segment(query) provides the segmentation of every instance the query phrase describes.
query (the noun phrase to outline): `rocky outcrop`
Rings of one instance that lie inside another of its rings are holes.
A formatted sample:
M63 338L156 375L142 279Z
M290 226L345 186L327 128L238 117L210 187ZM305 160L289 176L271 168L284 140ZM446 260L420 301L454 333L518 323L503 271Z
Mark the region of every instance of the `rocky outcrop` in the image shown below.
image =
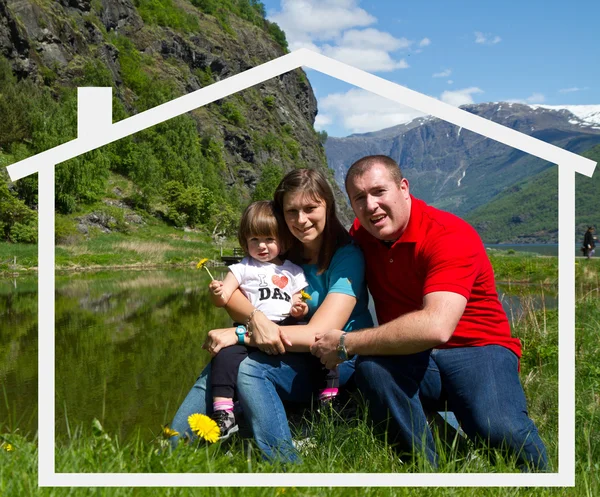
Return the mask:
M0 53L9 60L19 78L29 78L41 85L72 86L86 77L86 67L99 63L108 69L117 96L129 114L139 113L137 89L128 84L123 65L123 50L134 50L142 71L153 79L166 82L175 95L183 95L246 70L283 55L284 51L263 29L233 15L228 16L228 29L224 28L217 19L198 10L189 2L182 0L172 2L172 8L192 16L199 27L192 30L145 23L133 0L58 0L54 2L41 2L33 0L0 0ZM326 157L313 127L317 111L317 103L305 73L298 69L212 104L193 114L200 135L207 136L221 144L227 169L222 172L224 184L241 186L248 200L260 177L261 168L266 164L276 164L287 170L300 166L327 169ZM352 218L345 204L341 215L347 223ZM333 185L339 197L345 198L338 186ZM224 111L223 105L229 105L229 113Z

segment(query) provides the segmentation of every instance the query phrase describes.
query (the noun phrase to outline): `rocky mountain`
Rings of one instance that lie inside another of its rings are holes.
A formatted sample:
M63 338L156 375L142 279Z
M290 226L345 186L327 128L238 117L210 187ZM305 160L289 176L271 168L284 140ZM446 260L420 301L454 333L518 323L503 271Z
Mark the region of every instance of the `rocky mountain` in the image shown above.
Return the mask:
M549 163L436 118L422 117L410 122L376 132L354 135L344 138L328 138L325 146L327 158L338 182L343 187L344 174L353 162L364 155L375 154L389 155L400 164L411 185L411 191L428 202L462 216L509 192L515 187L551 167ZM576 153L581 153L600 143L600 106L572 107L568 109L500 102L462 106L465 110Z
M276 24L266 21L263 3L253 0L0 0L0 131L0 165L6 165L76 137L76 86L113 86L113 118L117 121L281 56L288 50L285 36ZM58 166L57 171L57 209L67 216L103 199L119 177L127 180L127 192L120 188L119 201L180 226L203 226L210 230L233 230L242 207L254 198L268 197L284 172L302 166L318 168L329 175L324 150L313 127L318 105L303 70L296 70ZM35 178L12 183L3 195L35 212ZM0 223L0 235L15 241L13 222ZM15 222L33 227L31 215ZM348 208L344 207L343 217L349 222Z

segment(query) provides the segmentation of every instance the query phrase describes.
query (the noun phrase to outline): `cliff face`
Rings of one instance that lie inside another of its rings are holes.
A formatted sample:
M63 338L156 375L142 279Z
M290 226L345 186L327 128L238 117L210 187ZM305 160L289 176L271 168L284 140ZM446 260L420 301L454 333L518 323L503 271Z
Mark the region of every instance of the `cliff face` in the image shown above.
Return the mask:
M286 51L270 34L269 23L253 12L253 23L221 8L215 16L202 12L188 0L163 0L156 2L141 0L0 0L0 53L9 63L18 81L29 81L51 92L56 98L78 86L113 86L116 99L114 119L118 120L198 89L283 55ZM304 72L298 69L192 112L199 139L212 143L211 150L217 150L218 175L224 186L224 195L236 197L235 209L254 197L266 167L284 172L297 167L310 167L322 170L330 177L323 149L313 128L317 110L316 100ZM74 138L65 130L64 141ZM167 175L159 181L174 179ZM247 2L255 8L258 2ZM155 10L159 3L164 8Z

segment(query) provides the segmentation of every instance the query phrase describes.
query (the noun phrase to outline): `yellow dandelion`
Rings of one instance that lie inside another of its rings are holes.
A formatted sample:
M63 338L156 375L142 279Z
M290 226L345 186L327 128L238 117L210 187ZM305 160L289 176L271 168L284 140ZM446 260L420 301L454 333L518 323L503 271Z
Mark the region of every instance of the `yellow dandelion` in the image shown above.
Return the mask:
M165 425L163 428L162 434L164 438L168 439L174 436L178 436L179 434L180 433L175 430L171 429L168 425Z
M312 298L308 293L303 290L301 290L301 297L303 301L312 300Z
M205 269L208 273L212 280L214 280L215 279L210 272L206 264L209 260L208 258L202 258L198 263L196 267L198 268L196 269Z
M2 448L7 452L13 452L15 449L13 445L9 443L4 443L3 445L2 443Z
M215 421L203 414L196 413L188 416L188 422L190 427L195 434L207 441L214 444L218 439L220 435L220 430Z

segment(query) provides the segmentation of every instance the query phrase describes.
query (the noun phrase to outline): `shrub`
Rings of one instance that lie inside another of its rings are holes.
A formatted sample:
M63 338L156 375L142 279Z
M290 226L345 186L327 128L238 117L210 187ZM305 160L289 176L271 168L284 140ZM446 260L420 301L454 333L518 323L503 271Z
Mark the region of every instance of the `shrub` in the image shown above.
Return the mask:
M12 225L10 229L9 240L14 243L37 243L37 226L35 221L31 223L24 224L16 222Z
M75 224L72 220L65 216L60 215L56 215L55 220L55 240L57 244L65 245L74 243L80 239L81 235L77 228Z
M239 126L243 126L245 119L238 107L232 102L223 102L220 109L222 114L230 123Z
M193 227L203 224L208 224L213 213L213 209L215 202L214 197L211 191L201 186L193 186L185 187L182 183L175 181L169 181L164 188L164 195L168 210L165 217L174 224L179 227L187 225Z
M36 212L28 208L23 201L18 198L15 193L10 190L3 178L0 178L0 237L5 240L16 241L20 241L24 243L35 243L37 240L37 234L35 225L37 221L37 217ZM32 234L31 227L33 227L34 233Z
M272 200L274 195L275 190L283 178L284 172L282 168L276 165L268 163L263 168L258 183L252 195L252 201L263 200Z
M134 0L134 4L145 23L168 27L178 30L188 32L194 32L199 30L199 26L197 18L193 15L189 14L180 8L173 4L173 0Z
M272 110L275 106L275 100L276 102L275 96L271 95L270 95L263 97L263 103L267 109Z
M285 34L281 29L276 23L267 21L268 23L268 32L275 42L276 42L282 47L284 51L288 52L288 45L287 40Z

